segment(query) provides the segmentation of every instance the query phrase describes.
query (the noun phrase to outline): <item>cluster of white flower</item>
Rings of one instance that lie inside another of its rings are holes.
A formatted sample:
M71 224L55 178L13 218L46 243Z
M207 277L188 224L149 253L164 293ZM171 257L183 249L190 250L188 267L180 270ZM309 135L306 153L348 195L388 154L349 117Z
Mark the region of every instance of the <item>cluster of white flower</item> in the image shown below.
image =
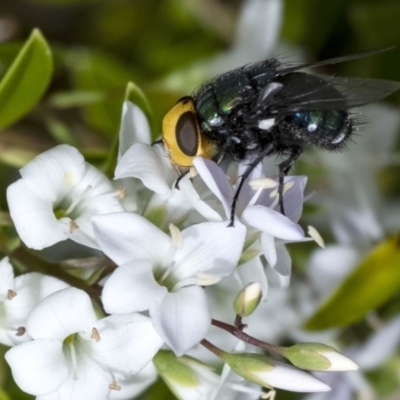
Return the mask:
M125 136L139 130L143 138L126 149L120 146L120 157L116 170L116 187L97 169L85 162L81 154L73 147L61 145L38 156L21 170L21 178L9 187L7 194L11 215L20 238L28 248L40 250L69 239L92 249L112 260L115 270L100 280L101 300L94 309L89 294L54 278L34 272L14 278L12 267L6 258L0 266L1 284L1 342L13 347L5 354L16 382L25 391L43 399L83 399L132 398L153 382L159 373L180 399L209 399L232 395L232 388L246 392L251 399L261 395L260 386L298 391L326 391L329 387L309 374L261 355L246 353L226 353L205 339L212 323L235 330L234 336L242 334L243 326L214 321L216 304L207 288L213 285L217 287L227 276L235 276L236 292L244 288L237 301L236 313L239 317L251 314L267 291L266 265L270 283L283 287L288 286L290 275L290 258L284 246L286 242L309 240L298 223L302 210L306 177L286 177L284 194L286 216L278 211L277 180L265 177L262 164L255 170L240 193L234 227L228 227L231 199L241 167L225 170L210 160L195 159L197 176L183 177L179 190L172 185L177 176L162 145L150 145L150 127L141 109L127 101L124 105L120 143L127 143ZM199 361L186 355L195 347L211 350L242 378L239 384L226 370L220 377ZM316 350L327 364L313 369L351 369L356 366L341 355L339 361ZM183 383L182 368L192 375L194 381ZM249 272L258 283L249 286Z

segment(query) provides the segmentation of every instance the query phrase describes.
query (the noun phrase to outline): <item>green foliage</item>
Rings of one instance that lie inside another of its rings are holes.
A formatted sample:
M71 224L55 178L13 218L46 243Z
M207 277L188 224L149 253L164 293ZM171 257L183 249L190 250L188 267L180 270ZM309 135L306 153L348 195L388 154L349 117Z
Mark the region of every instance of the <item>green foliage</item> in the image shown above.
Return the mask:
M48 86L52 75L53 65L51 53L50 49L45 39L39 30L35 29L0 82L0 128L3 128L13 123L26 114L35 106L44 93Z
M305 328L311 330L321 330L339 326L345 326L362 319L367 312L380 306L400 289L400 236L395 236L377 246L345 280L317 311L306 324Z
M126 83L132 79L130 72L125 66L116 59L110 55L97 51L87 49L85 50L79 50L70 52L66 59L68 65L71 70L74 82L77 89L82 92L90 92L101 93L104 95L98 98L100 101L91 103L83 107L83 114L87 123L94 129L110 137L114 137L117 133L119 124Z

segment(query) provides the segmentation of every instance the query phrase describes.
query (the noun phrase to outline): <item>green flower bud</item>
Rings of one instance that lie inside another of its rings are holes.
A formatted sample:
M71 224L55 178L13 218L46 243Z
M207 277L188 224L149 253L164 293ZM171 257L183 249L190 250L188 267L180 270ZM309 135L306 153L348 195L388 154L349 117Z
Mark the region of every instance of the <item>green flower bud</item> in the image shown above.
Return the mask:
M199 393L211 393L218 385L220 377L204 364L193 358L188 356L178 357L172 352L164 350L160 350L153 359L153 362L157 371L172 392L178 399L185 400L194 398Z
M329 386L312 376L291 366L278 362L264 355L249 353L243 353L241 354L225 354L224 359L234 372L248 381L267 388L278 388L291 391L300 392L320 392L330 390Z
M235 313L240 316L243 317L251 315L257 307L261 299L262 295L261 288L261 284L258 282L254 282L249 284L240 291L235 300L233 306Z
M300 368L315 371L346 371L359 369L358 368L357 364L345 356L335 350L333 347L317 343L301 343L291 347L282 349L282 355L290 361L296 366Z

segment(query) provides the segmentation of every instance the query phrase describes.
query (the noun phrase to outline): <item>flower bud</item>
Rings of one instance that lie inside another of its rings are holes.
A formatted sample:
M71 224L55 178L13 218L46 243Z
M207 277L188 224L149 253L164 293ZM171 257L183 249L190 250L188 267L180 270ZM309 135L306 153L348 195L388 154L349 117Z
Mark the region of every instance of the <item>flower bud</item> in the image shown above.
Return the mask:
M164 350L160 350L153 359L153 362L157 371L174 395L179 399L184 400L197 399L199 393L210 394L218 385L220 377L216 374L210 368L194 358L186 356L178 357L172 352Z
M358 369L358 365L347 357L336 351L333 347L317 343L301 343L288 348L284 348L281 354L299 368L315 371L346 371Z
M267 388L277 388L297 392L318 392L329 391L330 387L316 378L291 366L278 362L264 355L250 353L234 354L225 354L224 359L234 372L248 381Z
M249 284L240 291L235 300L233 306L235 313L240 316L243 317L251 315L257 307L262 297L261 286L260 282L254 282Z

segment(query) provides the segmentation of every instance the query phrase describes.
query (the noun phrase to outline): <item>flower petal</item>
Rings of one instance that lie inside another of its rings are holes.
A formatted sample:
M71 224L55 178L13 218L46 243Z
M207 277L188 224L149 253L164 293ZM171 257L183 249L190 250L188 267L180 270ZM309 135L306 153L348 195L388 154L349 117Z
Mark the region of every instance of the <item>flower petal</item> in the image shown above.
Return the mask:
M188 176L188 180L184 178L180 180L179 185L179 189L185 196L186 201L197 211L205 218L210 221L218 222L222 221L221 216L211 207L206 202L202 200L194 188Z
M92 400L107 399L111 391L109 385L113 383L112 373L104 371L100 365L89 358L85 358L81 357L78 362L75 369L60 387L57 392L58 396L54 400L59 399L82 400Z
M166 171L165 164L161 161L161 156L158 149L155 147L140 143L136 143L128 149L119 162L115 172L115 178L118 179L132 177L140 179L147 188L159 194L168 198L171 190L167 182L170 171Z
M274 237L268 233L264 232L263 232L260 239L263 253L268 263L272 268L276 265L277 259L276 247Z
M133 144L138 143L151 144L151 133L149 123L146 116L138 106L126 100L123 105L121 124L119 134L119 153L118 158L120 159L124 154Z
M243 211L242 218L243 222L263 232L266 232L275 237L286 240L291 240L295 241L304 239L304 233L301 227L282 214L273 210L259 205L250 206Z
M262 372L254 373L258 378L265 381L269 385L275 388L298 392L323 392L331 390L329 386L311 375L298 369L286 364L274 361L274 368Z
M126 377L137 373L143 369L152 359L164 342L154 329L152 322L149 318L139 314L131 314L127 315L113 315L96 322L93 326L97 329L100 339L99 341L91 340L89 343L91 350L91 355L93 359L97 360L100 365L105 365L111 368L113 372Z
M177 251L174 257L174 261L177 266L173 273L176 277L180 280L195 276L199 272L208 272L214 275L221 276L226 276L230 274L236 266L242 251L245 238L246 230L244 226L237 220L234 227L227 227L227 223L215 223L211 222L193 225L182 232L183 242L183 247Z
M106 311L109 313L121 314L147 310L156 304L160 302L167 292L166 288L160 285L155 281L151 264L147 261L139 260L129 262L117 268L106 282L102 294L102 300Z
M152 384L156 381L158 375L153 363L149 363L144 369L137 374L125 380L117 382L122 389L118 391L112 391L110 395L110 400L124 400L134 398L141 394L144 391Z
M77 184L83 175L85 170L85 162L83 157L77 149L71 146L65 145L60 145L40 154L32 160L20 170L21 175L24 181L26 181L30 188L43 198L53 202L57 200L60 193L62 193Z
M358 354L353 356L352 357L357 364L364 370L370 370L375 369L394 353L400 342L400 317L395 317L388 322L381 330L371 336L358 352Z
M177 356L182 355L201 340L203 339L207 332L211 323L211 319L208 308L205 293L203 289L195 286L180 289L173 293L168 293L162 302L157 306L150 310L150 315L157 331L167 344L170 346Z
M35 395L44 395L55 391L68 377L68 373L62 349L62 342L58 340L48 339L40 339L21 344L12 348L5 354L5 358L11 367L14 379L20 388L26 392Z
M21 179L8 187L7 192L7 199L10 211L11 218L12 218L19 236L24 243L30 248L38 250L48 247L60 241L68 239L68 226L57 220L53 211L53 204L51 198L46 198L32 189L30 184L25 179Z
M283 288L287 288L290 282L292 261L290 256L285 246L283 245L277 245L276 248L277 260L276 264L272 267L272 266L266 270L269 283L276 287Z
M225 212L228 218L230 216L231 208L231 204L233 195L233 191L227 177L222 170L216 163L211 160L205 159L201 157L194 157L193 164L197 171L205 183L208 187L215 195L221 202L224 208Z
M101 248L107 256L119 265L134 260L148 260L153 265L161 264L170 247L171 238L144 218L139 215L130 213L114 213L107 215L95 216L92 221L96 238Z
M302 214L304 199L304 191L307 181L307 176L286 176L284 179L284 185L292 185L286 192L284 189L283 201L285 212L285 216L294 222L298 222ZM262 205L266 207L271 207L274 203L274 210L280 213L280 208L279 204L276 200L276 196L271 197L272 189L267 190L263 190L256 202L257 205ZM277 184L278 186L278 180L276 180Z
M14 277L13 268L9 261L9 257L4 257L0 262L0 302L5 301L7 298L9 289L10 290L14 290Z
M31 312L27 320L27 330L31 337L35 339L40 338L55 338L62 341L71 334L87 330L90 325L97 320L90 298L84 291L74 288L67 288L54 293L50 295L40 302Z
M13 299L4 303L4 307L6 319L4 323L7 327L13 330L13 334L14 344L29 339L29 335L17 336L15 334L15 330L19 327L24 327L26 324L26 319L33 308L42 300L49 295L55 292L70 287L66 283L53 277L34 272L18 276L15 280L15 292L18 294Z

